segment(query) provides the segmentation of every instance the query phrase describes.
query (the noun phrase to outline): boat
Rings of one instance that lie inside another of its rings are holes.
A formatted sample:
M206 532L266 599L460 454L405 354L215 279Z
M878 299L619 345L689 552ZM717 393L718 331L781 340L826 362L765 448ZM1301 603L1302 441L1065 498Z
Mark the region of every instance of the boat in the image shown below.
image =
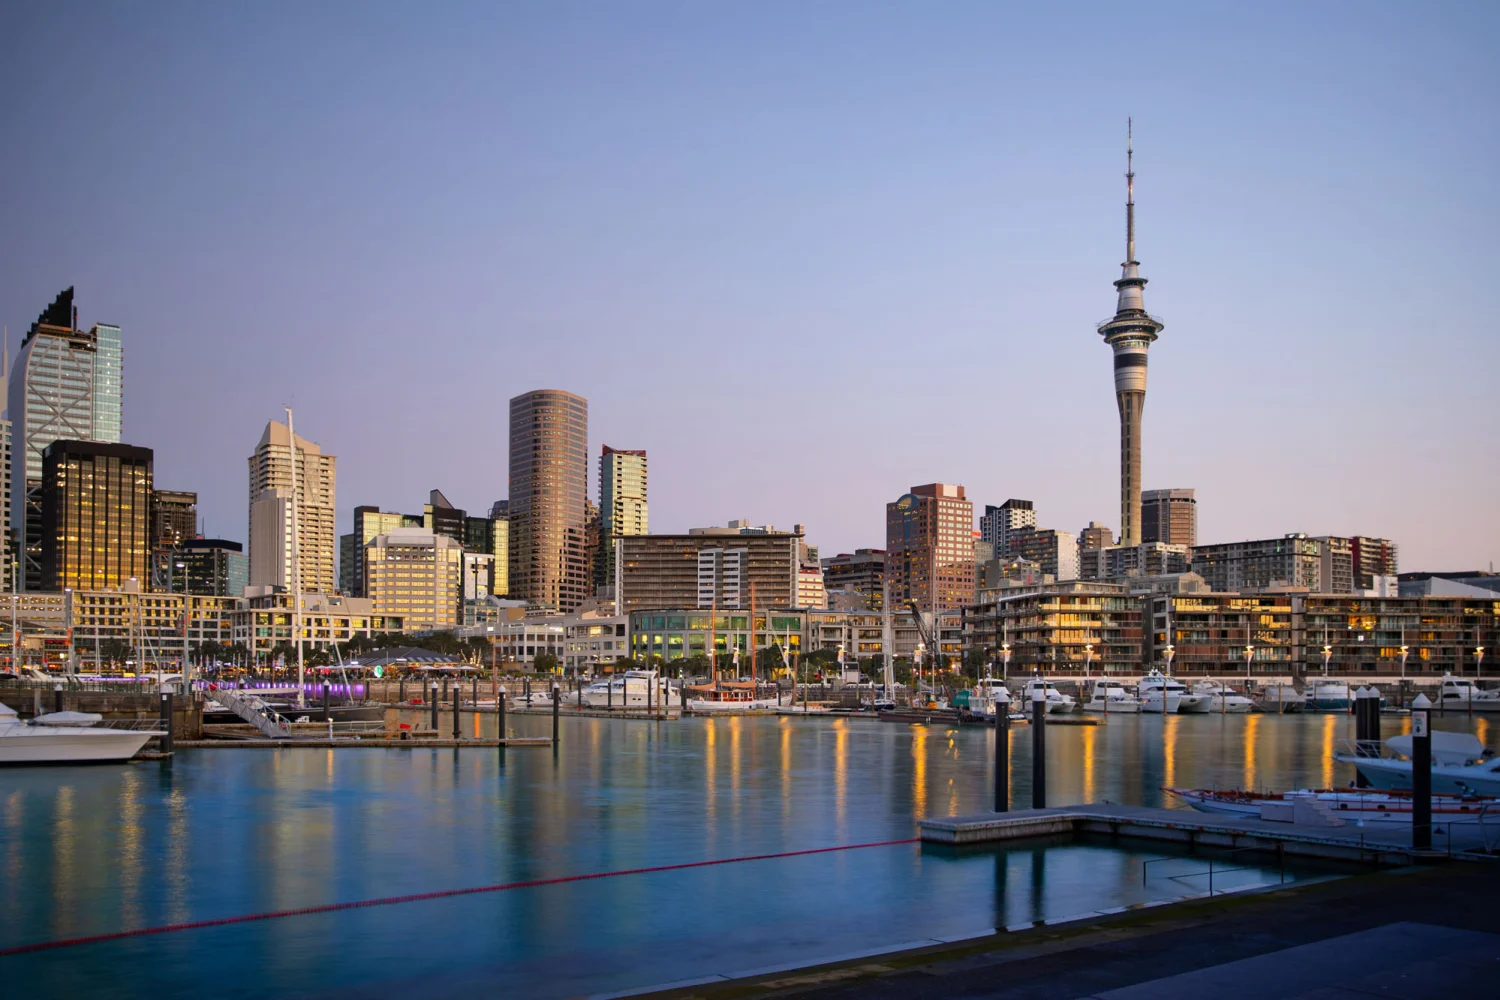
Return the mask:
M959 699L963 697L963 692L955 700L955 706L968 711L975 719L993 722L995 717L996 701L1003 699L1009 705L1014 706L1009 690L1002 678L987 677L979 680L967 694L967 704L959 704Z
M1222 684L1211 681L1198 681L1193 687L1193 693L1203 698L1207 704L1205 712L1217 714L1239 714L1251 712L1253 705L1250 699L1234 692Z
M1434 730L1431 734L1431 788L1434 793L1454 795L1500 795L1500 758L1490 753L1477 738L1471 735ZM1360 747L1351 745L1335 751L1332 758L1336 761L1351 764L1374 788L1385 790L1410 790L1412 783L1412 738L1409 733L1386 739L1378 756L1362 751Z
M1254 701L1255 707L1264 713L1283 714L1301 711L1306 707L1307 699L1303 693L1296 690L1293 684L1277 683L1260 689Z
M1485 712L1500 712L1500 690L1487 690L1479 688L1475 682L1466 678L1458 678L1446 673L1442 679L1434 705L1442 710L1451 708L1464 711Z
M95 728L101 717L90 713L53 713L63 718L48 719L45 715L23 722L12 708L0 703L0 765L21 765L111 763L127 761L139 751L147 741L162 734L156 731Z
M1305 710L1311 712L1347 712L1350 706L1351 694L1347 681L1325 677L1309 680L1304 687Z
M752 681L719 681L708 684L689 685L687 707L690 712L706 714L724 712L773 711L780 707L778 698L760 698L759 683Z
M1411 823L1413 800L1409 792L1360 789L1306 789L1282 793L1164 788L1165 792L1180 799L1200 812L1254 819L1266 818L1265 805L1294 805L1299 799L1318 803L1323 811L1363 824L1367 822ZM1492 796L1436 795L1432 795L1432 814L1434 822L1482 822L1488 811L1490 819L1500 814L1500 800Z
M1117 680L1099 680L1094 683L1089 701L1082 705L1083 711L1100 712L1107 714L1139 714L1142 709L1142 702L1135 697Z
M1142 712L1171 714L1179 712L1181 700L1185 697L1192 697L1185 685L1173 678L1167 676L1157 669L1153 669L1138 683L1136 696L1140 703Z
M1074 698L1059 691L1054 682L1040 678L1034 678L1028 681L1023 691L1019 708L1027 712L1031 711L1035 692L1042 691L1046 705L1046 714L1070 714L1076 709L1076 702Z
M594 682L583 689L580 704L585 707L596 708L628 708L669 707L677 703L681 698L666 679L659 676L658 671L628 670L622 674Z

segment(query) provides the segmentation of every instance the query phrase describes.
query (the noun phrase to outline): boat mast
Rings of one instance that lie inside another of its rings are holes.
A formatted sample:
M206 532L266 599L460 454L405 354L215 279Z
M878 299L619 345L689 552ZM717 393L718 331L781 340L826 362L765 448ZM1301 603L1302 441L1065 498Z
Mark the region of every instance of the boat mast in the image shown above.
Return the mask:
M293 617L293 630L297 658L298 680L297 703L299 708L305 707L305 670L301 620L302 602L300 568L300 543L298 527L298 504L297 449L292 410L289 406L286 411L291 459L291 495L290 528L292 537Z

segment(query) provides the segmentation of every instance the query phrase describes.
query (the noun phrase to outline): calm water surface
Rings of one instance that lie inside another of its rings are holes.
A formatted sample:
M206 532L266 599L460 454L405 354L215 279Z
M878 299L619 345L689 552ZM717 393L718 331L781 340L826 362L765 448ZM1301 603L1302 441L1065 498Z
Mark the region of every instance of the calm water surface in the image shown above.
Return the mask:
M987 811L993 782L993 732L843 720L756 717L664 723L564 719L560 750L188 750L169 764L0 770L0 947L134 928L410 893L912 837L915 817ZM1159 844L1129 849L1078 843L1004 851L955 851L906 845L614 878L204 929L0 959L0 977L37 995L190 996L456 995L477 990L540 997L574 996L797 963L1200 891L1200 861L1168 862L1143 886L1140 862L1166 853ZM1049 805L1100 800L1163 806L1162 785L1281 788L1348 783L1353 774L1328 758L1335 742L1353 736L1348 716L1113 716L1105 727L1049 727ZM1012 802L1030 806L1030 732L1012 731ZM1449 715L1435 724L1490 739L1489 720ZM511 716L513 733L545 735L551 719ZM1276 880L1274 871L1216 877L1215 886ZM465 732L490 736L495 718L465 716ZM1403 731L1407 720L1390 718L1384 735Z

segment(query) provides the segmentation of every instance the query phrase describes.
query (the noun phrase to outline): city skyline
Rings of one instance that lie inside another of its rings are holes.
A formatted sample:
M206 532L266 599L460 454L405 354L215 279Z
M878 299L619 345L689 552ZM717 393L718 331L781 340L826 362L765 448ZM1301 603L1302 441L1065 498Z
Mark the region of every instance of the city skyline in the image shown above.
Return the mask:
M1500 554L1500 529L1485 515L1500 472L1482 432L1452 444L1449 428L1481 425L1496 346L1483 334L1496 137L1448 108L1495 89L1496 68L1481 58L1496 15L1447 7L1414 19L1395 6L1365 5L1357 21L1320 11L1274 20L1220 11L1177 24L1148 7L1126 25L1106 11L1076 31L1076 81L1049 74L1054 20L957 7L941 18L877 11L843 24L835 12L764 11L743 24L709 11L640 20L604 11L591 29L538 13L496 25L476 13L397 38L389 12L363 27L362 44L395 57L458 48L465 31L532 51L515 66L398 85L465 117L474 100L501 98L496 123L462 139L453 158L413 160L398 147L449 143L465 125L398 114L364 135L384 74L336 78L359 60L337 48L320 68L296 57L286 86L306 85L310 109L278 119L275 100L227 70L308 53L327 13L301 13L278 27L244 25L236 12L144 13L138 25L20 12L4 79L34 96L14 114L0 182L24 195L0 273L0 310L14 353L31 320L63 287L77 285L82 327L118 323L130 355L122 442L154 449L159 483L199 492L204 534L243 541L243 442L290 402L303 436L341 458L339 526L358 503L403 510L411 493L436 481L469 510L507 496L503 401L542 385L588 397L596 424L587 447L623 440L652 453L652 529L670 532L733 518L804 524L825 554L881 545L883 504L912 482L962 482L977 506L1029 496L1052 527L1117 522L1118 419L1099 387L1100 276L1118 263L1119 131L1134 115L1153 305L1173 326L1156 351L1142 487L1197 489L1200 543L1332 532L1397 540L1404 570L1483 569ZM771 442L810 429L839 435L837 475L793 480L771 447L719 450L723 438ZM1180 51L1123 95L1092 53L1154 36L1174 37ZM85 60L113 45L125 70L48 78L37 61L46 36L66 33ZM440 302L463 304L452 346L471 363L420 365L422 327ZM15 144L63 137L120 154L46 174ZM1398 247L1408 292L1370 296L1371 246ZM424 399L424 420L358 420L360 404L397 391ZM871 55L772 44L785 28L817 44L847 27ZM995 61L979 41L999 26L1038 51ZM146 65L157 32L198 53L188 64ZM719 405L726 387L767 397L749 421ZM370 226L394 227L401 253L369 251ZM623 39L604 70L586 67L613 28ZM808 100L791 108L766 70L774 67ZM201 150L179 164L155 156L169 139ZM1279 57L1276 75L1248 56L1252 40ZM493 172L485 152L518 144L513 161ZM880 431L857 432L854 417L874 405ZM615 95L599 90L608 68L631 82ZM317 248L279 259L285 237ZM1413 336L1434 363L1410 365ZM243 50L226 49L225 31L243 29ZM346 121L342 144L316 135ZM925 405L922 387L936 385L943 406ZM1045 93L1015 91L1041 72Z

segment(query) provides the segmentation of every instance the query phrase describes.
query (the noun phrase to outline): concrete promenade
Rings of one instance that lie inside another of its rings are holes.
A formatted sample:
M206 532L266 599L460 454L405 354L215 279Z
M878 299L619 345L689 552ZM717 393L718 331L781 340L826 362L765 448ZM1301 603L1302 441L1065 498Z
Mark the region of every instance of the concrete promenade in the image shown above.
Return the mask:
M1350 1000L1375 996L1416 1000L1495 996L1500 982L1500 862L1484 861L1392 870L1262 892L1216 896L1053 926L1039 927L794 971L655 992L652 997L722 999L796 997L812 1000L894 1000L898 998L1005 998L1009 1000L1260 998L1267 1000Z

